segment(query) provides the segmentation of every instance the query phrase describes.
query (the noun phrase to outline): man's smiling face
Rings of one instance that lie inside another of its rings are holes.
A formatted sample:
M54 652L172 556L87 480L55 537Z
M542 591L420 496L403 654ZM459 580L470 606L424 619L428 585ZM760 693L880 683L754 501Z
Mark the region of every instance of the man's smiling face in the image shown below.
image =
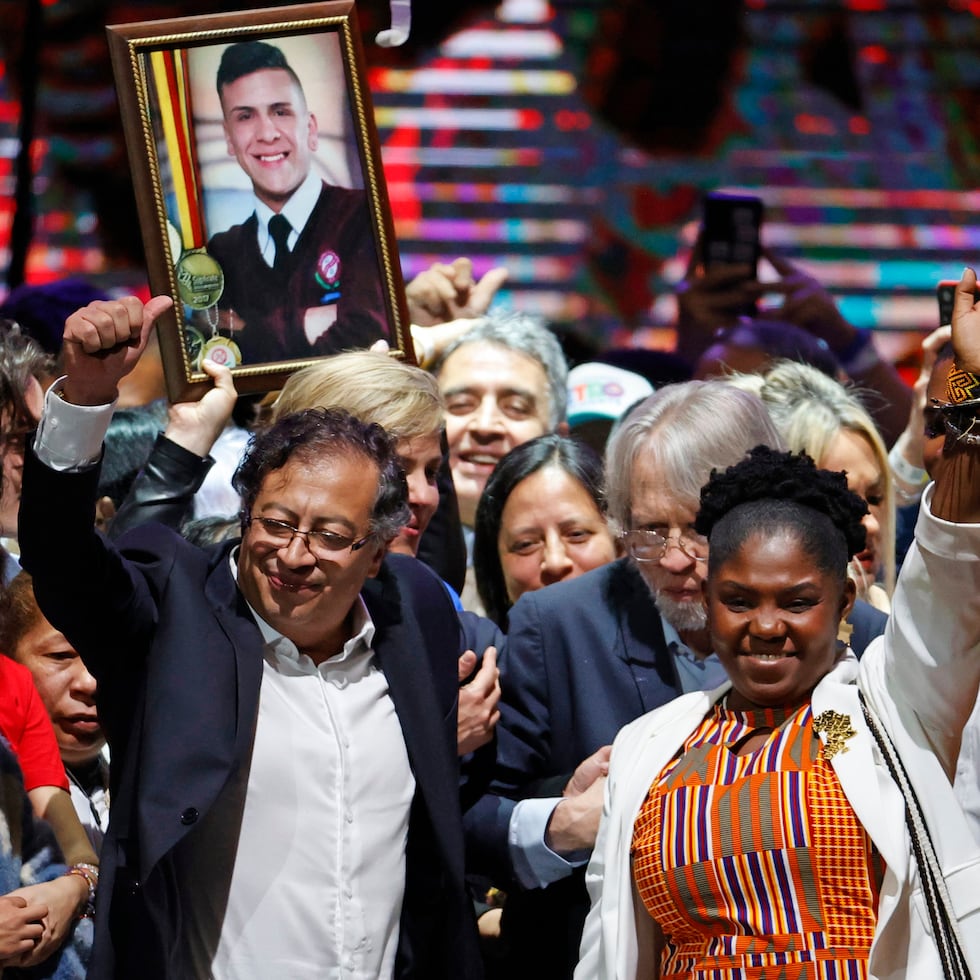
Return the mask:
M273 68L255 71L224 85L221 92L225 136L229 155L233 156L252 181L255 195L277 213L309 173L312 156L317 146L316 118L308 111L302 90L287 70Z

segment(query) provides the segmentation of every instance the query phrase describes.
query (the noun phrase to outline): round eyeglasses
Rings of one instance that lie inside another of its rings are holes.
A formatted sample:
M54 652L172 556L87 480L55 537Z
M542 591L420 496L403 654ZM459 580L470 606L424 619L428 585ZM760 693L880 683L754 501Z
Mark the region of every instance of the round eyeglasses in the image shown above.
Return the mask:
M690 559L699 562L707 562L708 550L707 538L689 530L676 537L669 537L656 530L648 529L635 529L624 532L623 536L629 554L639 562L658 562L663 559L669 547L674 546Z
M312 555L320 559L326 559L346 550L352 553L358 551L374 537L373 532L358 539L326 530L315 530L303 531L281 520L245 515L244 524L258 531L263 539L279 548L288 547L296 535L302 537Z

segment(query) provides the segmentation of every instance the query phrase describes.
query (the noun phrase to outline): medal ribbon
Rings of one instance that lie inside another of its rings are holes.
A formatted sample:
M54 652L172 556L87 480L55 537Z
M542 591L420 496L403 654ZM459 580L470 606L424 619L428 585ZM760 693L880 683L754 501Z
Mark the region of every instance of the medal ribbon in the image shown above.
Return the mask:
M200 175L196 144L193 135L189 74L186 54L183 50L150 51L150 62L159 105L164 138L169 157L179 225L184 250L204 247L206 240L200 194Z

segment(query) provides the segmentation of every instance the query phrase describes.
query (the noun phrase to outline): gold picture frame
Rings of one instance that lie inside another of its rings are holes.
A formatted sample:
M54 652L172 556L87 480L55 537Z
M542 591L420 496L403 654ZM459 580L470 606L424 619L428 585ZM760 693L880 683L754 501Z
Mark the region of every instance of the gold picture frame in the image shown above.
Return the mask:
M353 0L317 3L107 26L107 34L130 162L151 292L174 296L174 309L157 322L168 395L173 401L198 398L211 384L199 363L204 356L230 365L240 394L277 390L292 372L329 354L386 340L393 355L414 362L405 294ZM279 215L287 220L279 244Z

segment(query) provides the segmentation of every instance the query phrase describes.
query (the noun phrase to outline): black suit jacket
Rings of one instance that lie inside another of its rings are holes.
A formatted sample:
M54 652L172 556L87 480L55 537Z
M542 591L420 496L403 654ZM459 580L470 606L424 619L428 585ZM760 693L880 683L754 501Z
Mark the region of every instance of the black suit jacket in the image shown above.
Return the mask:
M25 464L20 534L24 564L34 577L38 601L47 618L72 641L99 682L99 712L112 748L112 812L103 852L91 978L174 978L175 944L182 912L174 849L214 803L226 782L249 758L262 672L262 636L235 584L229 565L230 543L204 550L191 546L171 530L152 524L137 528L113 547L92 529L97 470L58 474L29 454ZM377 579L367 583L362 593L376 627L374 647L400 721L417 786L410 816L406 861L406 882L396 976L425 978L480 977L481 969L471 908L465 896L456 740L457 660L464 642L453 606L439 580L416 560L391 556Z

